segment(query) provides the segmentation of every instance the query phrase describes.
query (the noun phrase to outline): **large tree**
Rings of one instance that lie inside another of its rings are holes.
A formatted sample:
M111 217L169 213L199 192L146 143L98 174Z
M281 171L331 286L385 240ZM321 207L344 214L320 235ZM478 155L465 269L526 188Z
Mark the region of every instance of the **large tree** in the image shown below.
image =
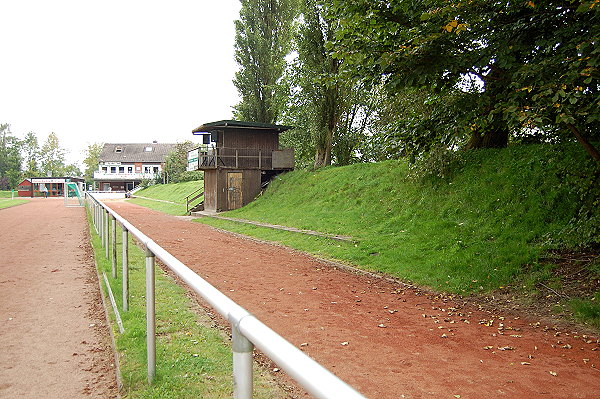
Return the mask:
M237 119L265 123L277 123L279 116L287 95L287 88L282 83L282 78L286 65L286 57L290 51L290 41L292 33L292 27L296 11L295 0L241 0L240 20L235 21L236 34L235 41L235 59L240 67L233 81L241 96L241 102L234 107L234 114Z
M339 76L340 60L332 57L326 46L327 42L332 39L337 27L337 21L325 17L323 5L318 0L304 0L302 7L302 21L297 39L299 77L298 82L300 87L299 96L304 104L309 107L309 125L315 149L314 166L316 168L332 164L332 149L334 137L343 110L344 88Z
M189 178L196 181L202 174L200 173L186 173L188 164L188 152L198 146L189 140L187 141L176 143L174 147L168 155L166 156L164 169L165 179L166 183L175 183L185 181Z
M331 18L338 20L340 25L331 47L350 73L376 81L382 81L391 94L414 88L427 91L452 103L457 96L470 105L465 109L456 106L452 129L459 135L468 135L466 148L501 147L506 146L510 134L529 129L555 136L570 134L582 143L591 156L600 159L590 140L599 139L598 126L600 120L598 70L599 7L595 7L595 2L570 0L556 1L493 1L481 0L459 1L431 0L420 2L405 0L332 0L328 9ZM478 82L475 86L467 87L469 81Z
M59 140L56 134L53 132L49 134L47 139L41 148L40 152L41 158L40 168L43 175L48 176L61 176L65 170L65 150L60 145Z
M85 157L83 161L84 167L84 176L87 184L93 184L93 179L94 171L98 170L99 157L105 144L101 143L92 143L94 144L89 144L84 152Z
M11 132L9 124L0 124L0 181L1 189L5 190L11 188L15 188L21 177L21 164L22 162L20 152L21 142Z
M33 132L28 132L22 142L22 153L24 164L24 169L23 173L25 177L36 177L40 175L39 164L40 150L38 140L36 134Z

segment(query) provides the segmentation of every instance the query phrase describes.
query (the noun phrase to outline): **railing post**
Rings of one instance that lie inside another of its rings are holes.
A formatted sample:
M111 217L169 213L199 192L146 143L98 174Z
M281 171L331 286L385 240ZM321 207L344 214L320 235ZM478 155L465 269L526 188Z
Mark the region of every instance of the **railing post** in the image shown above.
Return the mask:
M235 149L235 167L238 168L238 149Z
M112 225L112 257L111 261L112 267L112 278L115 279L117 278L117 249L116 220L114 216L110 214L110 217Z
M147 356L148 382L152 383L155 377L156 371L156 356L155 327L155 255L146 246L146 300L147 336Z
M122 224L122 284L123 306L123 311L129 311L128 300L129 295L128 262L128 231L126 227Z
M97 220L96 213L97 213L96 209L96 205L94 201L92 199L90 202L91 206L91 210L94 227L94 228L97 234L98 230L97 225Z
M109 214L108 210L105 210L105 214L103 216L104 233L105 249L105 255L108 260L109 258Z
M230 320L232 327L232 340L233 362L234 395L234 399L252 399L253 393L253 351L254 347L252 343L239 331L238 327L239 321Z
M98 232L101 242L101 247L104 247L104 234L103 219L103 215L101 206L98 203L97 208L98 228Z
M262 169L262 152L263 151L259 150L258 168L261 169Z

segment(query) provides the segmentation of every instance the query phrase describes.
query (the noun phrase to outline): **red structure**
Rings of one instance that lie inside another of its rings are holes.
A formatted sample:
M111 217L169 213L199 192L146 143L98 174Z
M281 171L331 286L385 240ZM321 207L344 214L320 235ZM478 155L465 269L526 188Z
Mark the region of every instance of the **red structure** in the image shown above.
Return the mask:
M66 182L76 182L80 187L81 191L83 191L84 185L84 179L76 177L36 177L32 178L28 178L19 183L18 188L18 197L44 197L44 192L47 191L47 197L60 197L64 195L64 187Z

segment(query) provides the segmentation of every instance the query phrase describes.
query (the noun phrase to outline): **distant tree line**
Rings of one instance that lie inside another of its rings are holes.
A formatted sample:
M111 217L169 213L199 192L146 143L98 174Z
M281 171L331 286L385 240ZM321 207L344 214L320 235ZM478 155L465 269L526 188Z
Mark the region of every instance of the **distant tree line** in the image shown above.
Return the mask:
M37 136L34 132L28 132L24 138L20 139L12 133L9 124L0 124L0 190L14 189L24 178L41 176L48 177L81 176L81 172L76 164L66 164L65 159L66 150L61 147L57 135L53 132L49 134L45 142L40 146Z
M600 89L598 66L600 58L600 6L597 1L585 0L540 1L432 0L417 2L405 0L241 0L240 18L236 23L236 60L240 67L234 80L242 101L234 107L236 118L268 123L281 123L297 127L281 135L283 144L294 147L300 165L319 167L403 157L420 158L440 148L447 150L506 147L510 143L578 141L591 158L600 161L597 143L600 139Z

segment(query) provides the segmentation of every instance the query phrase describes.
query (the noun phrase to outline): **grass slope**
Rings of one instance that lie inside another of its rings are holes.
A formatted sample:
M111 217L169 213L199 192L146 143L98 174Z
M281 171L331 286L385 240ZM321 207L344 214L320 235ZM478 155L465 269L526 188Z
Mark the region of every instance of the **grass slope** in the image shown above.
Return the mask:
M403 160L325 168L317 171L297 170L277 178L262 195L244 208L225 213L229 216L355 237L356 243L345 243L208 218L199 220L203 223L277 242L325 257L346 261L363 268L385 273L441 291L465 294L488 292L511 285L533 289L538 282L552 280L554 266L543 263L540 257L555 248L597 247L600 242L600 189L598 168L577 145L522 145L500 150L479 150L457 154L450 160L422 165L418 178ZM581 305L574 301L575 307L596 318L600 327L600 308L592 290ZM600 279L600 266L596 255L585 278Z
M203 180L198 181L194 181L170 184L165 185L165 184L152 185L135 193L137 195L156 199L165 200L185 205L185 197L197 190L203 188Z
M136 198L129 200L139 205L155 209L168 214L175 215L186 215L186 201L185 197L193 193L199 189L203 189L203 181L196 181L168 184L161 184L150 186L135 193L134 195L164 201L169 201L174 203L168 203L150 200L142 198ZM192 206L203 200L203 197L193 201Z
M455 170L449 178L410 179L408 166L402 161L391 161L374 164L360 164L338 168L328 168L314 172L295 171L274 182L264 195L244 208L226 214L231 216L316 230L329 233L351 235L358 241L358 246L332 247L324 251L330 255L375 270L387 273L444 291L469 292L494 289L508 284L521 273L523 265L532 265L556 237L565 237L564 229L579 210L573 187L565 187L554 169L563 170L563 151L551 146L522 146L501 150L484 150L462 154L463 158L454 166Z

